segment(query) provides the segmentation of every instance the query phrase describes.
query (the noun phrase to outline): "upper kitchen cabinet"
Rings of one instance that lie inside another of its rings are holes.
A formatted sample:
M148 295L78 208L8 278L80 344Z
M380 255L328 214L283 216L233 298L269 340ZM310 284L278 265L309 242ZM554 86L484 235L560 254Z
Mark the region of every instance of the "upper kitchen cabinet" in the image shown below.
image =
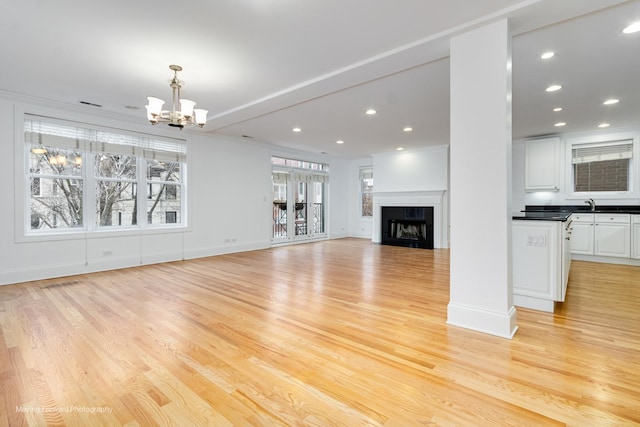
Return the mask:
M560 138L553 138L535 139L525 141L525 190L529 192L542 191L559 191L559 170L561 153L560 148Z

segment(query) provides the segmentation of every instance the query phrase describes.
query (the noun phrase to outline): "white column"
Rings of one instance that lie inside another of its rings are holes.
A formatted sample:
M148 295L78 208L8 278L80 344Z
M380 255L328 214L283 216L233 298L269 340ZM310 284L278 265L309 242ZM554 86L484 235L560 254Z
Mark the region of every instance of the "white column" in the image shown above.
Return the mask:
M451 39L450 80L451 89L450 202L450 298L447 323L511 339L517 330L515 309L512 302L511 245L511 38L507 21L503 20L455 37Z

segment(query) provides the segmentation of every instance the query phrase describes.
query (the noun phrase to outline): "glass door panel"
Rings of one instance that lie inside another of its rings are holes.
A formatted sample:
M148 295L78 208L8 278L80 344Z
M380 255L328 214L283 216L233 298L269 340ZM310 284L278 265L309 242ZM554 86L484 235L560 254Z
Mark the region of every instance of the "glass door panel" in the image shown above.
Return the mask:
M308 221L308 213L307 198L308 184L305 182L297 181L294 183L295 199L295 203L294 207L295 211L294 216L295 219L294 224L294 234L295 238L300 238L307 237L309 232Z
M313 236L325 235L325 227L324 194L325 184L321 182L312 182L313 194L313 228L312 230Z
M273 190L273 230L272 237L273 241L282 241L287 239L288 235L287 213L288 207L287 187L288 187L286 179L285 180L279 179L274 175Z

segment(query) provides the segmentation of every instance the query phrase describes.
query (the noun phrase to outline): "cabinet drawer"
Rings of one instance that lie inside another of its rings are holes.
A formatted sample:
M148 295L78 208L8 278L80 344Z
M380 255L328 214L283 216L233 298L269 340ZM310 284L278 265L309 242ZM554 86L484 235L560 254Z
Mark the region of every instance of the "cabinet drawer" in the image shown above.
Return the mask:
M633 224L640 225L640 215L632 215Z
M631 221L630 214L597 214L595 217L595 222L600 224L607 223L621 223L630 224Z
M595 215L593 214L577 214L575 213L571 215L571 220L575 222L580 222L593 223L594 221Z

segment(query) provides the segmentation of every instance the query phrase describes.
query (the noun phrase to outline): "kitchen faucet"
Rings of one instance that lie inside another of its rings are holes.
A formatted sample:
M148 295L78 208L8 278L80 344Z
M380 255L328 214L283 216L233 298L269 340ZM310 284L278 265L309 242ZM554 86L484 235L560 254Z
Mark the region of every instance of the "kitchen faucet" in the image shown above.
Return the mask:
M592 212L596 210L596 206L595 201L591 198L587 200L586 199L585 203L589 204Z

